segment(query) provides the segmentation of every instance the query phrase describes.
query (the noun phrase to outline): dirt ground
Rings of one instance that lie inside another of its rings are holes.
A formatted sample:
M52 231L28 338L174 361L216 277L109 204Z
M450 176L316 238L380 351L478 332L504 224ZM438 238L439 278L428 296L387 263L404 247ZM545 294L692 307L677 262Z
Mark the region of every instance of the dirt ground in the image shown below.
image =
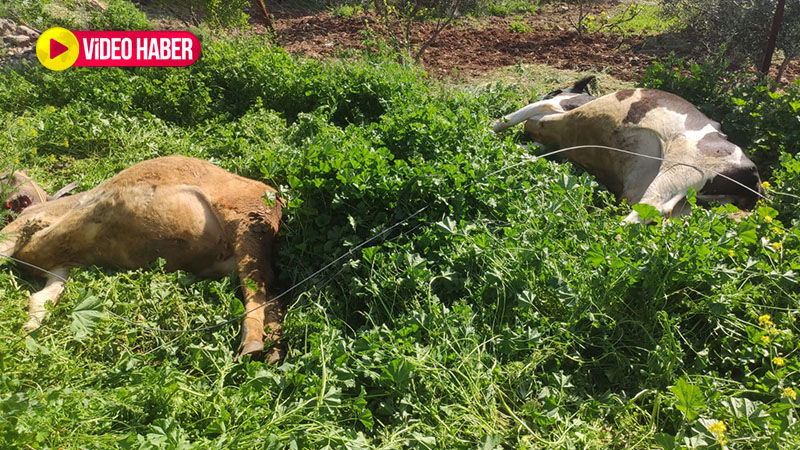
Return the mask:
M602 74L624 82L634 82L640 79L651 62L672 52L680 56L702 53L698 42L681 34L667 33L656 35L643 34L623 36L610 33L585 33L579 36L568 19L577 15L576 5L546 3L537 13L512 18L490 17L461 19L443 31L423 55L422 64L433 77L466 81L489 77L502 68L535 64L579 72ZM346 55L354 50L364 50L365 31L385 38L386 34L374 15L357 14L352 17L334 17L328 11L311 8L319 2L265 0L267 11L273 16L277 42L292 54L321 58ZM189 22L176 18L174 9L164 10L149 2L141 2L141 6L158 29L185 29ZM10 49L0 49L0 66L6 54L27 53L33 58L31 49L36 41L21 43L16 49L3 34L6 27L0 24L0 46ZM255 34L268 33L263 13L255 1L249 11ZM418 42L432 33L433 23L416 24L411 32ZM800 61L796 61L787 68L782 81L787 83L800 78ZM593 6L593 14L598 15L603 11L612 12L619 2L611 1ZM524 22L531 32L510 32L511 22ZM777 62L773 67L773 79L778 67Z
M622 38L604 34L579 35L573 31L558 28L544 29L539 28L527 33L516 33L508 31L510 19L493 18L479 24L474 23L460 24L445 29L423 55L423 65L432 75L439 78L456 75L478 76L501 67L522 63L543 63L557 68L574 70L606 72L619 79L628 80L639 78L653 58L652 54L631 51L629 47L640 44L642 38ZM291 53L315 57L334 56L349 48L363 49L364 18L335 18L326 12L311 16L277 20L275 25L279 44ZM428 24L415 28L415 34L430 35L433 25ZM379 27L372 18L366 18L374 32L379 32ZM538 15L528 20L533 27Z
M578 35L567 19L568 15L577 13L565 5L548 5L535 14L522 18L509 18L493 17L477 19L465 19L443 31L433 45L423 55L423 65L431 75L438 78L465 78L480 77L501 67L519 64L544 64L561 69L605 73L619 80L634 81L639 80L652 60L675 51L679 56L699 51L688 38L673 34L650 36L643 34L622 37L616 34L598 33ZM288 2L266 1L267 8L274 17L278 43L291 53L317 58L343 55L349 49L363 49L364 31L368 25L373 33L381 34L381 28L374 17L361 15L353 17L334 17L326 11L310 11L290 6ZM524 21L533 31L523 33L509 31L511 21ZM422 24L414 27L412 36L428 36L433 28L433 24ZM800 78L800 62L791 64L783 80ZM258 32L265 32L258 19L264 15L254 9L251 13ZM596 14L610 6L597 7Z

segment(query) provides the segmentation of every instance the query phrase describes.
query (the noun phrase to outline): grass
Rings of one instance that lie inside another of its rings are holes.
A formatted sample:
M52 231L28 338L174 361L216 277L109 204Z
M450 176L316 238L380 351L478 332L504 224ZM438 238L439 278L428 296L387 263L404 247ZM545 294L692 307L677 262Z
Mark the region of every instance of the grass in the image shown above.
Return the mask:
M342 4L334 6L331 10L331 16L336 17L351 18L363 13L363 9L361 5Z
M457 87L434 83L418 70L375 57L325 62L297 59L259 38L213 42L205 41L201 60L185 69L72 68L55 74L37 66L0 69L0 167L23 167L51 192L77 178L83 191L140 160L175 153L201 157L237 173L273 184L288 200L277 259L279 293L341 255L351 255L290 293L283 337L289 353L278 366L233 358L240 330L238 324L198 333L162 334L121 321L107 311L151 327L189 329L216 323L243 311L235 277L203 281L187 273L167 273L160 261L140 270L74 269L65 295L42 329L28 336L21 331L28 295L43 283L8 261L0 265L0 447L7 448L590 448L720 448L723 441L738 448L798 447L796 390L800 387L797 273L800 269L800 228L795 201L776 192L798 193L800 164L789 152L796 141L769 137L787 151L774 157L770 191L776 196L739 222L728 217L730 209L695 210L691 216L647 226L619 224L631 207L619 204L590 176L569 165L543 160L497 173L528 156L514 132L495 137L488 128L493 119L524 104L530 96L568 85L582 74L521 65L477 86ZM362 250L353 247L393 224L401 225ZM664 89L681 80L679 71L660 81ZM612 90L618 85L601 74L600 85ZM733 109L724 124L735 124L738 110ZM786 93L784 110L794 103Z
M485 2L478 11L486 15L502 17L524 14L533 14L538 11L540 2L537 0L497 0Z
M611 11L603 11L598 15L588 15L585 20L585 25L588 32L602 31L609 33L636 34L659 34L674 29L678 23L676 19L667 19L661 16L661 6L656 4L629 2L618 5Z
M111 0L104 2L104 8L98 8L96 2L85 0L8 0L0 4L0 17L7 18L41 31L57 26L73 30L90 29L119 30L148 30L152 28L145 16L134 4L126 0Z
M508 29L510 32L517 33L528 33L532 31L531 26L521 21L514 20L509 24Z
M538 98L553 90L569 86L576 81L590 75L594 75L598 77L597 87L600 95L606 94L617 90L635 87L635 83L628 81L619 80L607 74L592 72L584 72L566 69L560 69L542 64L527 64L519 63L515 65L500 68L471 81L475 84L483 88L500 83L514 89L520 97L528 100Z
M661 9L660 5L643 3L638 5L638 12L632 20L621 25L621 28L626 32L632 34L640 34L643 32L650 34L657 34L672 30L677 24L677 19L668 19L661 16Z

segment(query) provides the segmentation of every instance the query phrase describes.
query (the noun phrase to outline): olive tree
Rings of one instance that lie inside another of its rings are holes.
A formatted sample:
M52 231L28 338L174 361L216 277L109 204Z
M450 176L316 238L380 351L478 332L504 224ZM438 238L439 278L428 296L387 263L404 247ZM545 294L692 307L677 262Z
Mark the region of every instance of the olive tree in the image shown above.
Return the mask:
M758 64L762 61L774 15L776 11L777 0L660 0L665 16L678 19L687 29L694 33L706 52L716 54L724 48L724 55L733 62ZM781 26L776 43L776 48L783 52L785 58L783 68L800 53L800 0L786 0Z
M403 60L411 60L418 62L427 48L434 42L441 32L449 26L461 13L463 7L474 4L475 0L374 0L374 7L383 24L392 45ZM412 36L412 25L426 21L433 24L432 29L417 36Z

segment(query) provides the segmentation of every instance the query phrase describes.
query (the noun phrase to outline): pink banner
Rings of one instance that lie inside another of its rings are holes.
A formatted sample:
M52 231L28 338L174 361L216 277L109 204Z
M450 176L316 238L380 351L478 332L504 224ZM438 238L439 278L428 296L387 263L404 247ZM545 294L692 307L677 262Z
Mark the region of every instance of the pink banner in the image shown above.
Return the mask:
M201 45L196 36L189 32L183 31L72 31L79 43L79 54L74 66L100 67L105 66L125 67L136 66L157 66L178 67L191 65L197 60L201 52Z

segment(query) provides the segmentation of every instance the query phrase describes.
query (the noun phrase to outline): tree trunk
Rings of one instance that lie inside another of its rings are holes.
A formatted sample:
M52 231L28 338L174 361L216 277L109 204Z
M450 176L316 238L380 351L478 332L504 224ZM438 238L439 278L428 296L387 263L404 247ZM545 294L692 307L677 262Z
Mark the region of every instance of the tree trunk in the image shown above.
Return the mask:
M794 55L792 55L786 54L784 60L780 66L776 75L775 79L776 83L780 84L781 80L782 77L785 71L792 59L794 59Z
M256 2L260 9L264 17L265 21L265 25L274 35L275 31L274 26L272 22L272 18L268 12L263 0L257 0Z
M765 49L764 56L761 67L761 73L766 76L768 74L775 48L778 34L780 30L785 4L785 0L778 0L770 31L769 38Z

